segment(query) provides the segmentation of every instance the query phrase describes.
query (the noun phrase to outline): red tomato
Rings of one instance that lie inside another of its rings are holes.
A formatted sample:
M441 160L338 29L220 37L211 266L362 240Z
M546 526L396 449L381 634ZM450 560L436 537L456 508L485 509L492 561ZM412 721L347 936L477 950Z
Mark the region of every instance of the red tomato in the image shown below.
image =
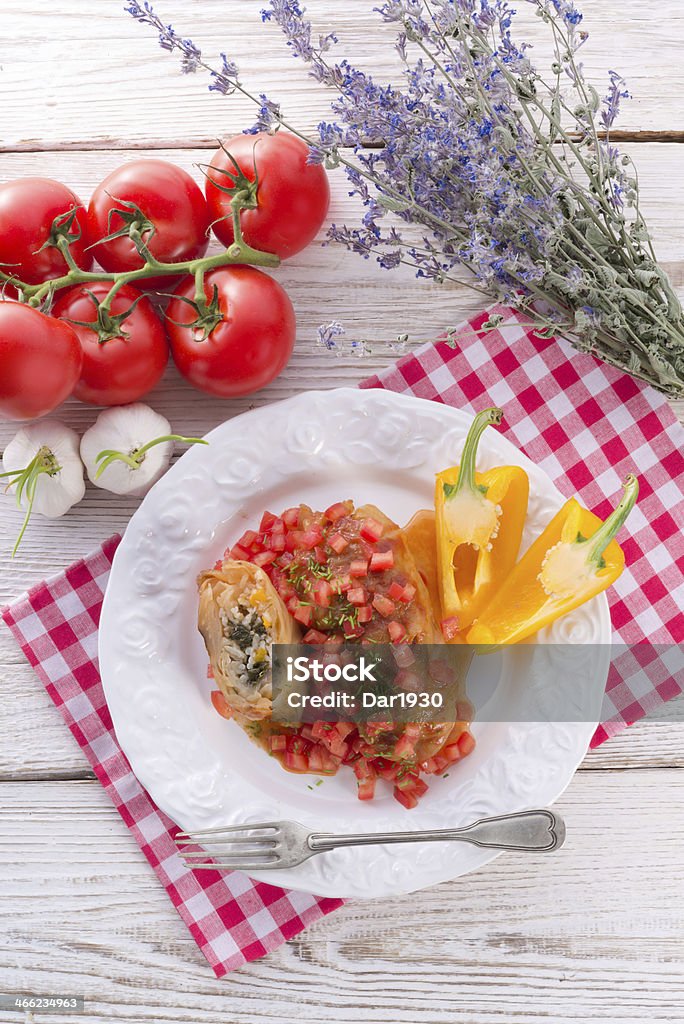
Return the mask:
M125 220L112 210L125 209L119 201L136 204L155 228L154 235L144 237L153 256L163 262L176 262L194 259L203 256L208 244L209 219L204 196L192 177L179 167L163 160L143 159L126 164L113 171L96 189L89 204L87 221L89 240L92 244L121 228ZM93 251L99 263L108 273L135 270L143 264L131 239L127 235L95 246ZM178 278L159 276L139 282L141 287L171 290Z
M5 273L15 275L26 283L35 284L61 276L69 270L61 251L55 245L40 249L48 239L54 219L74 209L79 209L69 233L74 238L81 230L81 238L71 242L70 251L79 267L88 271L93 261L92 253L84 251L88 243L85 234L85 209L76 195L65 185L47 178L29 177L8 182L0 186L0 268Z
M307 164L308 146L294 135L280 131L275 134L238 135L225 142L225 148L236 161L245 177L251 181L255 181L255 166L258 182L256 208L242 210L241 225L244 241L256 249L276 254L283 259L292 256L310 244L323 224L329 207L330 193L327 174L322 166ZM235 174L234 164L221 148L213 157L208 171L205 189L214 233L227 248L234 240L230 205L232 194L221 190L220 186L231 188L231 179L222 170Z
M233 716L232 710L221 691L216 690L211 692L210 696L214 709L223 717L230 720Z
M257 269L246 266L234 266L213 271L205 276L205 295L209 300L217 288L219 308L224 318L204 340L198 340L196 329L190 326L197 315L195 310L180 298L172 299L167 309L167 328L173 357L180 372L194 387L220 397L233 397L249 394L263 387L274 379L286 365L293 349L296 330L295 314L287 294L275 280ZM176 290L176 295L191 299L196 295L193 276L187 276Z
M370 570L374 572L379 572L388 570L392 568L394 564L393 550L390 549L383 552L375 552L371 555L370 562Z
M162 375L168 360L168 344L164 328L149 299L131 286L123 286L115 294L110 311L114 315L127 311L138 300L132 312L121 324L121 334L100 342L96 331L77 323L70 323L79 339L83 352L83 368L74 392L75 397L84 402L107 406L127 404L136 401L154 387ZM97 322L97 299L100 303L110 291L111 283L97 281L87 290L83 287L72 288L58 297L53 309L53 315L67 321Z
M12 419L33 419L49 413L70 395L80 375L83 358L78 338L71 326L26 305L11 301L0 301L0 414Z

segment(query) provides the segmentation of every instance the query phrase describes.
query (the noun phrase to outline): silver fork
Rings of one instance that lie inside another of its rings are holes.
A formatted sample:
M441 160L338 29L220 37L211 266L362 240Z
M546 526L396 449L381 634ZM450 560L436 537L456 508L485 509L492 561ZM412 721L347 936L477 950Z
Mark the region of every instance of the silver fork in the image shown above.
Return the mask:
M550 852L562 847L566 834L565 825L561 817L546 808L481 819L465 827L424 831L337 835L313 832L297 822L285 821L258 823L207 829L191 833L180 832L175 838L187 866L200 869L218 869L255 870L291 868L322 852L342 847L392 843L462 841L484 848L515 851ZM204 845L209 848L196 851L186 850L188 845Z

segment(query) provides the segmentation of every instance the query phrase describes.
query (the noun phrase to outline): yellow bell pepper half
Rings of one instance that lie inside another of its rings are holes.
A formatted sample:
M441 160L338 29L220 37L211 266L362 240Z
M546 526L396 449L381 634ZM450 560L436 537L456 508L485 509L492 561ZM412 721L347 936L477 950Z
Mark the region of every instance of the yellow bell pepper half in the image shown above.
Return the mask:
M465 442L460 465L444 471L437 476L435 498L439 580L443 617L457 619L459 631L467 629L513 568L518 554L527 510L529 483L526 471L516 466L497 467L481 474L475 471L478 444L486 428L501 422L502 410L493 408L482 411L475 417Z
M527 638L605 590L621 575L625 561L623 551L614 539L635 504L639 489L637 478L630 475L625 482L623 499L605 523L573 499L568 501L523 556L502 586L483 610L467 635L467 642L478 646L514 644Z

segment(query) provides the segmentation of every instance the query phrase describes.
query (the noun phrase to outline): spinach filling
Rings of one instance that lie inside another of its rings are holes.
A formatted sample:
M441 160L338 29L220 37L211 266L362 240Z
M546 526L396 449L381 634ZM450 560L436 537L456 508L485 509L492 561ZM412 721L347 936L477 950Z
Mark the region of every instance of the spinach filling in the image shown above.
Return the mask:
M266 637L266 629L260 618L252 628L248 627L243 624L231 624L229 628L229 637L246 655L255 636ZM269 668L269 661L265 660L250 667L245 666L248 682L255 687Z

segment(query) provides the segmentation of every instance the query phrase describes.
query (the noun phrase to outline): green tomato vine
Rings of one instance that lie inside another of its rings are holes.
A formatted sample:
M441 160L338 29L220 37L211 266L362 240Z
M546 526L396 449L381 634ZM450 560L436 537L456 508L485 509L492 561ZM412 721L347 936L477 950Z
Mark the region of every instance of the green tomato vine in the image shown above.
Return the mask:
M195 309L196 318L189 326L195 327L202 341L223 318L215 291L209 299L205 293L204 278L209 271L228 266L247 265L258 267L277 267L281 261L277 255L255 249L244 241L240 220L242 209L254 209L257 203L258 179L249 180L234 160L235 176L227 174L230 184L222 185L216 182L217 187L232 195L230 206L234 240L230 246L221 252L191 260L169 263L158 260L150 251L149 242L157 229L136 204L121 200L110 213L116 213L123 222L122 226L104 238L97 240L90 248L119 237L129 236L144 263L138 269L121 272L109 272L99 269L87 271L77 265L69 246L82 236L76 221L77 208L55 218L43 248L54 245L62 254L68 269L61 276L36 284L28 283L11 274L0 271L0 281L18 291L22 301L34 308L49 311L55 292L66 288L105 281L111 282L111 289L98 306L97 322L86 325L96 330L101 341L118 335L127 313L116 316L111 313L111 306L116 293L126 285L135 285L153 277L192 275L195 281L195 299L183 299Z

